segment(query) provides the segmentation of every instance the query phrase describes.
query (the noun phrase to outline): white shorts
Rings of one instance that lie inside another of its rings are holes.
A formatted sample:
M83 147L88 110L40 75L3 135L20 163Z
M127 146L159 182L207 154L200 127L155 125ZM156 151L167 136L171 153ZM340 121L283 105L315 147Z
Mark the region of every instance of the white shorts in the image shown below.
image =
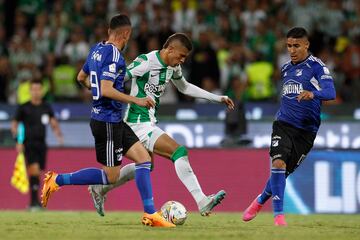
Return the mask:
M165 133L163 130L158 127L153 123L149 122L137 123L132 123L126 122L131 128L137 136L143 145L148 151L153 152L155 143L160 136Z

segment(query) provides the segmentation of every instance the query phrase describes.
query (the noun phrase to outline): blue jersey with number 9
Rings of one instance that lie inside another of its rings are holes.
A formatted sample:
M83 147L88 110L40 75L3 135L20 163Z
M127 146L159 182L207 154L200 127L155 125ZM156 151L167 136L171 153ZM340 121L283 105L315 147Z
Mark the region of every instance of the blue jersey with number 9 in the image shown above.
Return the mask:
M93 99L91 115L91 118L99 121L110 122L120 122L122 119L122 103L113 99L102 97L100 81L107 80L112 81L114 88L121 92L124 92L123 84L126 71L126 64L124 59L119 50L114 45L103 42L101 42L92 47L83 68L84 72L89 75Z

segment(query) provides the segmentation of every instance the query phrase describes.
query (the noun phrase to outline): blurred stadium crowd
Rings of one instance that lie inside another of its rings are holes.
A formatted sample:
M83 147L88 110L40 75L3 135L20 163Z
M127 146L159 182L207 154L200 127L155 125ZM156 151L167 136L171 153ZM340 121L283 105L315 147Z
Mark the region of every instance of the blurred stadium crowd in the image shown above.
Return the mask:
M338 97L335 103L360 101L360 36L360 1L354 0L217 0L147 0L78 0L74 1L58 0L20 0L14 1L0 0L0 102L14 104L29 100L29 81L33 79L42 79L45 84L44 93L48 101L89 101L91 98L88 91L79 87L76 82L76 76L86 57L89 49L95 43L107 38L107 20L119 12L126 13L130 16L133 26L132 38L124 53L129 64L138 54L161 48L167 37L175 32L185 32L194 40L194 50L183 68L184 74L189 82L215 93L225 93L237 100L252 101L277 101L279 89L279 69L282 64L289 60L286 52L285 37L287 31L294 26L304 26L311 35L311 52L325 62L334 76ZM192 101L169 88L162 101L168 103L175 103L183 101Z

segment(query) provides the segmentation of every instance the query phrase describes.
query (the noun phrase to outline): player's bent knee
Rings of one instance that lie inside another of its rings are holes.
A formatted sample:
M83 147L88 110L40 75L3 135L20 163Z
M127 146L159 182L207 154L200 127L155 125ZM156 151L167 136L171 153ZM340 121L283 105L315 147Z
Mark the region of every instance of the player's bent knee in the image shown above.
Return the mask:
M284 160L280 159L276 159L272 161L272 167L275 168L286 168L286 164Z
M170 159L174 162L178 159L180 158L188 155L188 151L187 151L186 147L182 146L179 146L174 152L171 156Z
M135 162L136 164L140 164L145 162L149 162L151 158L148 152L139 141L134 144L130 148L126 153L125 156L129 158Z
M114 175L107 175L107 177L109 184L113 184L116 183L117 179L119 178L119 174L116 175L118 176Z
M116 183L119 177L120 173L120 171L104 171L106 172L106 176L109 184L111 184Z

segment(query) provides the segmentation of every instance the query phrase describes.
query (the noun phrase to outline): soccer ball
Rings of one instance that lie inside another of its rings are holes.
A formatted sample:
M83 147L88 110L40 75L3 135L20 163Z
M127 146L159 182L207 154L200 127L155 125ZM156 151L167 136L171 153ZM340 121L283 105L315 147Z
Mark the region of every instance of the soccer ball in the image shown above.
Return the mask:
M180 203L176 201L167 201L161 208L161 213L164 218L168 221L176 225L182 225L184 224L186 219L187 219L187 211L185 207Z

